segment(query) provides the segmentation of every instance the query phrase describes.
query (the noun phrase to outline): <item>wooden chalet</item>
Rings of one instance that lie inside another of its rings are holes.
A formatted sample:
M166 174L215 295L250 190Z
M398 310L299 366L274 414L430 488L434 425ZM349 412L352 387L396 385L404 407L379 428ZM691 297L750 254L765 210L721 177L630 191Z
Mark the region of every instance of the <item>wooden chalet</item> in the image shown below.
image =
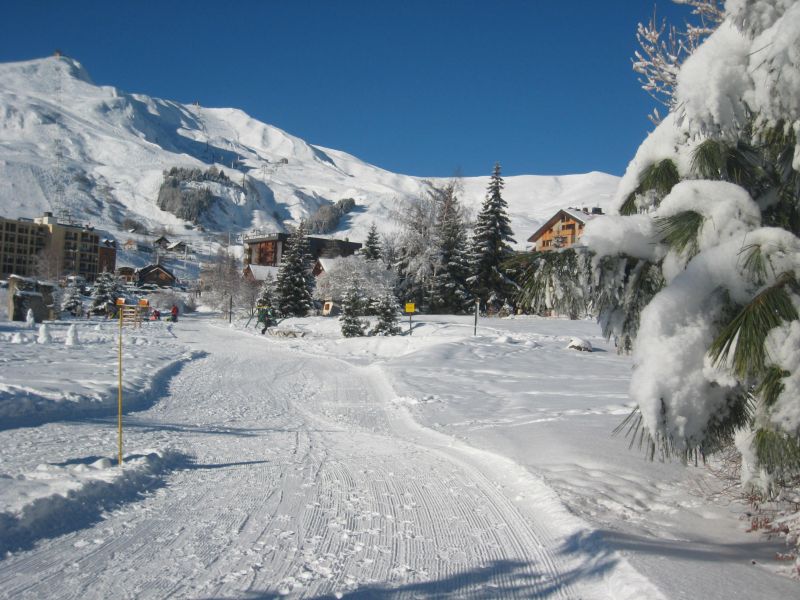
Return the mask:
M167 249L171 243L165 236L161 236L153 242L153 246L159 248L163 250Z
M127 283L135 283L137 279L136 269L131 266L121 266L116 269L115 273L118 277L122 279Z
M167 269L163 265L157 264L152 264L137 270L137 282L139 286L146 284L156 285L160 287L171 287L175 285L177 281L175 276Z
M527 241L533 245L531 251L536 252L542 252L568 248L576 244L579 240L587 222L602 215L602 209L597 207L590 209L579 209L575 208L561 209L541 226Z
M290 234L283 233L272 233L257 231L252 231L244 237L244 261L246 265L279 266ZM362 247L362 244L345 240L307 236L312 256L314 260L324 257L331 258L335 257L350 256Z
M180 254L186 254L189 250L188 245L183 241L178 241L171 243L167 246L166 250L173 253Z

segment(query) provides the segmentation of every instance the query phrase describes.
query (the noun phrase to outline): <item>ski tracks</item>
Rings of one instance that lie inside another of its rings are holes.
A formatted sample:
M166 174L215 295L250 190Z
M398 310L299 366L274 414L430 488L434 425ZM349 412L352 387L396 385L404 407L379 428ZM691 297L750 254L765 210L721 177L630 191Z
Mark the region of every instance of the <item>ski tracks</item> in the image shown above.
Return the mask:
M110 513L95 527L42 542L34 549L0 561L0 588L4 597L114 598L215 597L352 597L579 598L566 573L568 565L556 553L557 541L542 524L536 524L464 453L441 442L393 411L387 383L370 370L285 350L284 345L187 320L179 335L208 351L207 357L191 363L171 382L166 397L150 410L128 416L129 444L170 446L194 456L194 461L168 477L167 485L136 503ZM97 435L88 424L86 435Z

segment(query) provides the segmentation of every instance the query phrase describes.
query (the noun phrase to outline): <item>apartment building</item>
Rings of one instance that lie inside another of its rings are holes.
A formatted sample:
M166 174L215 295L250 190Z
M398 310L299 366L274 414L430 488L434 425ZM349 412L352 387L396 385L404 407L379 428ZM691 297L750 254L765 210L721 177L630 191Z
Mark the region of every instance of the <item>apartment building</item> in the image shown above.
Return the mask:
M8 219L0 217L0 277L5 278L13 274L25 277L35 275L39 255L52 266L52 270L58 274L83 276L87 281L93 281L98 274L101 256L100 244L101 238L100 233L88 226L61 223L49 212L40 217L32 219ZM115 258L103 256L103 263L113 271ZM104 247L103 252L109 251L108 247Z

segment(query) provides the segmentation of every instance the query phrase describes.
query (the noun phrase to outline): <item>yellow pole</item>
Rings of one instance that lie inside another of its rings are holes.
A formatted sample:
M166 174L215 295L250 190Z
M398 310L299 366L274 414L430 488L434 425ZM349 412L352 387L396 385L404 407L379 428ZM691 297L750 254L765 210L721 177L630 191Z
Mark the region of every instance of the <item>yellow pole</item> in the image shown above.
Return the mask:
M123 465L122 455L123 451L122 424L122 400L123 396L122 387L122 342L123 320L123 307L119 305L119 333L118 356L118 464L121 469Z

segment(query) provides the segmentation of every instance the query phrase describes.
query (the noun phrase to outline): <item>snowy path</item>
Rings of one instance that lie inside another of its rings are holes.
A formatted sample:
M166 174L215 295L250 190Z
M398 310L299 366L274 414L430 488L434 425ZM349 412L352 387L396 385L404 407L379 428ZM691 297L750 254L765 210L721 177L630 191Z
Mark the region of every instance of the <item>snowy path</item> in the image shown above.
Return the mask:
M189 363L172 381L164 399L149 410L126 417L128 448L170 447L195 458L167 478L166 485L140 501L123 506L92 527L38 543L34 550L20 552L0 562L0 593L4 597L114 598L215 597L267 598L289 593L294 597L506 597L587 597L576 565L556 550L564 536L550 530L546 505L538 520L522 513L507 492L486 476L491 462L414 423L391 403L391 392L375 370L296 353L263 339L212 326L199 319L184 321L175 333L192 349L208 352L206 357ZM89 423L60 423L0 432L0 441L12 454L18 447L20 465L110 454L114 438L112 421ZM598 597L594 580L591 596Z

